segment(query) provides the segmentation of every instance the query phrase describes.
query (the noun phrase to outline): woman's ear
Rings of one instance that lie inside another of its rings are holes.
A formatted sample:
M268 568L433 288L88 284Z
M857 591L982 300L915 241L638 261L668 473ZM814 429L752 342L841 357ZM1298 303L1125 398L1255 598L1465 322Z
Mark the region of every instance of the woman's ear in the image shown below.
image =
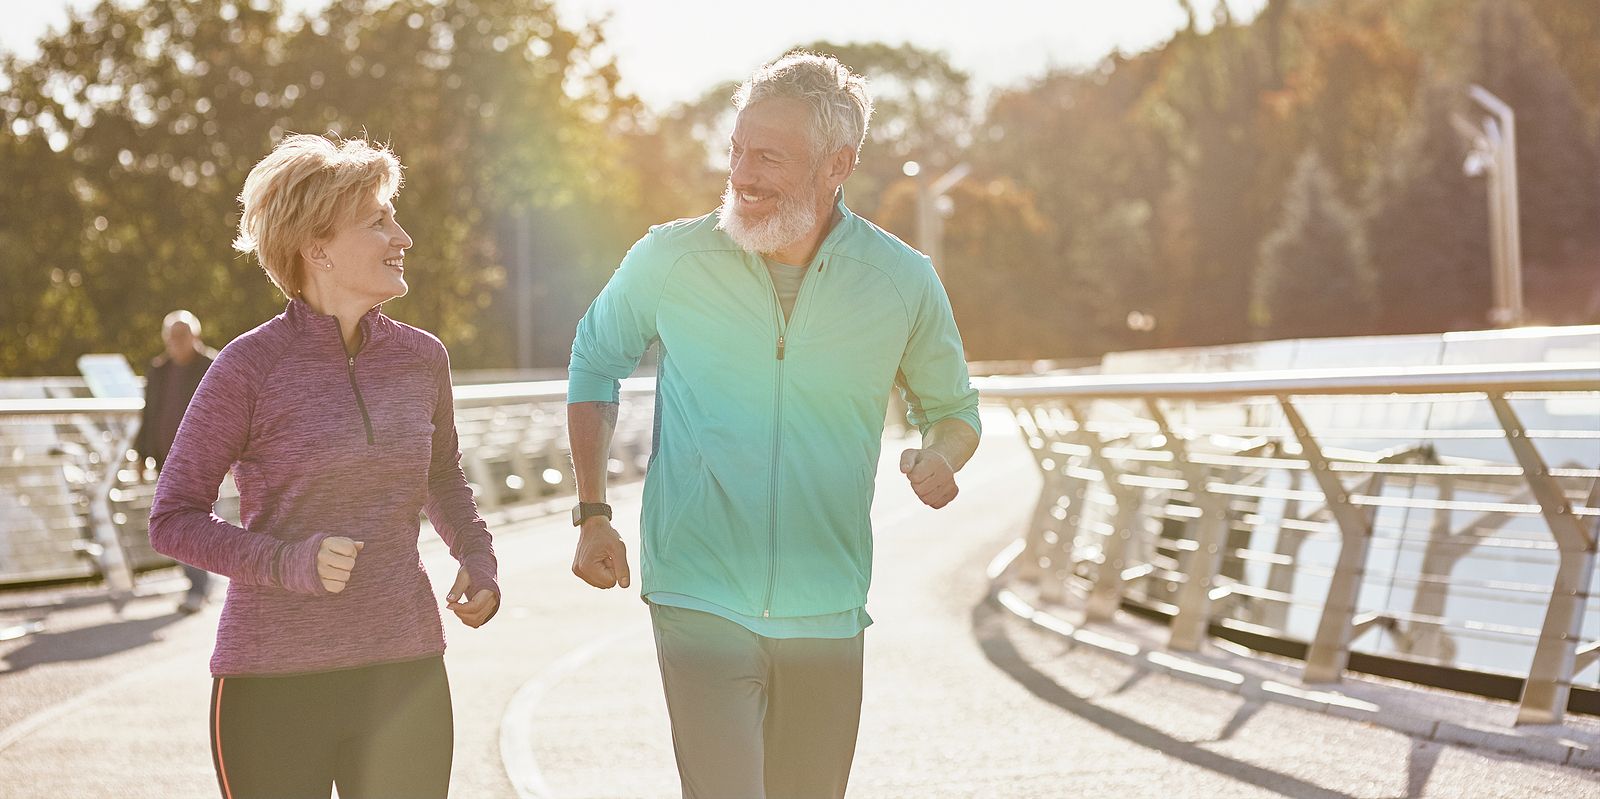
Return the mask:
M322 243L314 241L301 247L299 253L305 263L309 266L324 269L332 269L332 263Z

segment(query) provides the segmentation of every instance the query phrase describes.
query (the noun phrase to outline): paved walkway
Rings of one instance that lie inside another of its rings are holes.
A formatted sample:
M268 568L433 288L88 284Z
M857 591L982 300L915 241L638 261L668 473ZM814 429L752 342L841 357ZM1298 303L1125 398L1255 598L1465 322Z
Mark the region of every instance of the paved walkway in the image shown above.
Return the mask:
M887 441L877 504L877 575L870 609L877 622L867 636L867 695L851 797L1600 797L1600 774L1407 735L1365 723L1206 687L1069 640L1017 618L989 599L984 566L1009 542L1032 507L1038 483L1031 460L997 417L955 503L939 513L918 506L893 468L900 446ZM571 527L558 517L519 523L497 531L507 604L495 622L475 632L451 623L449 664L458 718L453 795L464 797L675 797L669 735L644 610L636 591L593 591L569 575ZM103 604L53 613L46 632L0 644L0 797L182 797L215 795L204 725L209 684L205 668L216 609L189 618L173 614L174 596L135 600L119 619ZM427 548L427 564L438 585L454 571L439 547ZM637 514L636 492L618 492L619 519Z

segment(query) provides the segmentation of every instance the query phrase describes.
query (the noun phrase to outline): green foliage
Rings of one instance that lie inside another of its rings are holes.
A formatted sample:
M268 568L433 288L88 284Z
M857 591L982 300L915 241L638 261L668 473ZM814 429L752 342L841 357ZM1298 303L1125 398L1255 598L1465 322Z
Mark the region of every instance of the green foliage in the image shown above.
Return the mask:
M982 181L969 179L955 185L948 194L953 204L945 226L943 257L936 267L950 297L969 360L1047 359L1076 353L1072 345L1088 328L1084 321L1063 309L1088 307L1070 279L1051 268L1053 259L1043 245L1049 240L1048 224L1027 192L1008 179ZM916 181L902 177L886 191L877 221L888 229L914 230L917 201Z
M1315 151L1308 151L1299 161L1286 196L1280 225L1262 242L1262 272L1255 286L1255 315L1267 338L1293 338L1356 334L1368 331L1375 315L1373 281L1366 263L1359 219L1337 196L1334 181Z
M125 352L137 361L156 349L160 317L173 307L189 307L205 321L208 339L219 344L273 314L283 304L254 266L229 249L238 210L233 199L250 167L286 132L362 133L391 144L408 169L398 208L415 239L412 295L391 305L392 314L440 333L460 366L508 364L514 346L508 309L494 301L507 273L506 231L518 216L546 222L530 255L554 276L543 282L562 308L583 303L590 286L566 277L621 253L623 233L603 207L634 202L610 151L578 144L607 138L607 126L624 102L613 95L614 69L594 58L598 33L562 29L550 7L498 0L439 4L407 0L375 8L360 0L339 0L316 18L286 21L279 3L149 1L131 9L106 1L42 44L38 59L5 65L11 88L3 106L4 146L30 155L4 161L41 199L7 195L19 212L7 215L5 238L50 260L6 258L6 282L31 285L59 271L67 276L42 294L53 301L0 322L0 360L11 373L66 373L84 348ZM552 329L539 354L546 365L564 362L566 345ZM573 252L567 239L577 235L594 241Z
M1486 325L1489 280L1485 181L1462 174L1466 145L1452 118L1479 119L1466 99L1466 85L1480 83L1517 109L1526 292L1533 320L1560 323L1600 321L1592 275L1600 263L1600 4L1567 0L1270 0L1253 20L1235 19L1221 3L1208 30L1193 19L1167 43L1143 54L1115 53L1088 70L1055 70L975 105L970 79L937 51L876 43L811 42L869 77L878 108L859 169L846 188L852 208L911 240L916 187L900 171L912 159L933 177L964 161L972 174L950 191L942 270L973 358L1074 357L1133 347L1191 345L1276 336L1436 331ZM69 374L79 352L154 353L160 316L178 306L196 311L215 345L273 315L282 303L253 264L230 250L238 190L248 170L283 133L336 131L389 141L408 168L399 213L416 240L411 294L389 311L442 335L459 367L564 364L574 323L627 248L650 224L711 211L724 184L733 83L710 87L699 99L655 114L621 93L599 28L564 29L549 4L496 0L339 0L312 18L285 19L281 0L144 0L134 7L105 1L41 44L38 57L0 65L0 374Z
M1490 303L1490 272L1487 201L1482 181L1462 174L1467 147L1450 119L1465 112L1465 95L1460 86L1434 85L1424 90L1401 142L1387 157L1384 171L1376 185L1367 230L1380 301L1378 330L1387 333L1435 332L1486 327Z
M984 268L1014 283L1034 298L1053 303L1054 324L1040 326L1038 346L1060 356L1085 356L1143 341L1131 337L1145 334L1125 329L1130 312L1154 315L1163 323L1162 241L1155 233L1164 225L1163 199L1171 194L1174 155L1169 141L1140 121L1141 101L1160 72L1160 56L1149 55L1131 59L1113 57L1099 70L1084 74L1055 72L1022 89L1000 93L992 103L973 158L979 172L1005 176L1029 196L1044 223L1039 235L1043 238L1034 257L1016 261L991 260Z
M1592 266L1600 245L1600 162L1584 126L1584 115L1569 77L1563 72L1549 36L1520 4L1499 2L1483 3L1477 17L1468 79L1483 86L1512 107L1516 116L1517 158L1523 253L1526 267L1536 273Z

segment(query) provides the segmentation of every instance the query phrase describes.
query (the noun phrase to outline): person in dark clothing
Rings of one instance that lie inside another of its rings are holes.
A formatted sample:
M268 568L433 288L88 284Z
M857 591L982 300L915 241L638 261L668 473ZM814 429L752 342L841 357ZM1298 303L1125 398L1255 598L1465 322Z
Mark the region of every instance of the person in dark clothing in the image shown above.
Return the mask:
M186 310L175 310L163 319L162 333L164 353L152 360L146 375L145 402L135 446L142 471L148 460L153 460L158 471L163 467L185 412L203 376L214 360L216 352L205 347L200 337L201 324L194 314ZM190 582L190 587L179 607L180 612L193 613L201 609L206 601L210 580L209 572L191 565L180 563Z

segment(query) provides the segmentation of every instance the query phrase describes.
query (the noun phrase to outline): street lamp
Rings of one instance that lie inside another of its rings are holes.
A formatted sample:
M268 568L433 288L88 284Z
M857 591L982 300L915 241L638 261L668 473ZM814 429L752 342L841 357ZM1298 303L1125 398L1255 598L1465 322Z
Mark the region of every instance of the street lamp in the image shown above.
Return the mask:
M917 180L917 244L930 259L937 273L942 263L943 217L951 211L954 203L947 193L970 173L970 166L964 162L957 165L936 180L929 182L919 163L915 161L906 161L902 170L904 174Z
M1523 305L1520 257L1520 221L1518 199L1514 113L1508 105L1479 85L1469 86L1470 97L1489 114L1477 128L1458 117L1453 120L1457 128L1470 142L1471 148L1463 165L1464 173L1470 176L1487 175L1491 250L1493 306L1490 313L1491 322L1502 327L1518 326L1523 322Z

